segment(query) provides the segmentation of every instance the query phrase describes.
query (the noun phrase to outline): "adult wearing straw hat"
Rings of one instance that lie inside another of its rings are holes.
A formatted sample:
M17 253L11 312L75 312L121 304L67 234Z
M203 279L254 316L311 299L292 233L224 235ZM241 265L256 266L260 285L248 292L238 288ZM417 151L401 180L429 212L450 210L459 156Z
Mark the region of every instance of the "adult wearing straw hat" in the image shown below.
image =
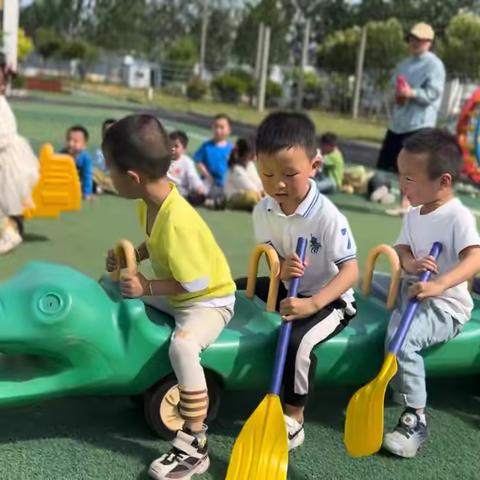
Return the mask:
M445 69L443 63L431 50L434 37L434 32L431 26L425 23L416 23L407 35L406 39L411 56L399 63L395 68L391 81L391 87L395 94L395 104L392 116L382 145L376 168L397 173L397 158L402 148L404 140L423 128L435 127L445 84ZM409 205L407 199L402 199L402 204L400 208L388 211L387 213L401 215Z

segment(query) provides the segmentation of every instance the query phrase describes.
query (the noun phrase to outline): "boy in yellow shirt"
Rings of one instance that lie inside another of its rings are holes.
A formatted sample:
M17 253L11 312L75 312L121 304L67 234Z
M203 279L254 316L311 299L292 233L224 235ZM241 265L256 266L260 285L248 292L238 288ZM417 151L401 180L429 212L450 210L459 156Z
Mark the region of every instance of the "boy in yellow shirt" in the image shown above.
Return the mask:
M114 184L120 196L131 199L140 199L140 218L146 240L136 248L137 262L150 259L156 278L149 281L140 273L128 280L122 280L120 287L122 295L128 297L146 297L145 301L170 314L175 318L175 329L171 339L169 354L173 370L178 380L180 391L179 411L185 421L184 427L177 432L170 451L153 462L149 470L150 477L158 480L183 479L205 472L209 465L205 420L208 406L208 395L204 372L200 363L200 353L216 339L233 315L235 286L226 260L207 225L167 178L171 157L168 134L158 120L151 115L142 114L128 116L114 124L107 132L103 141L102 148ZM111 271L117 266L113 251L108 251L107 270Z

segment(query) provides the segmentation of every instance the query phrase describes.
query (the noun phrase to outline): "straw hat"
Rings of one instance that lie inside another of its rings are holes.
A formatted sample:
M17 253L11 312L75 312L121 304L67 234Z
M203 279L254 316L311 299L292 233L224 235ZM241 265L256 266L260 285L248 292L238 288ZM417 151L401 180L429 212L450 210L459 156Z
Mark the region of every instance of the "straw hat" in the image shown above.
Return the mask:
M433 41L434 37L434 32L431 26L425 23L416 23L412 28L409 33L409 36L413 36L421 40L424 40Z

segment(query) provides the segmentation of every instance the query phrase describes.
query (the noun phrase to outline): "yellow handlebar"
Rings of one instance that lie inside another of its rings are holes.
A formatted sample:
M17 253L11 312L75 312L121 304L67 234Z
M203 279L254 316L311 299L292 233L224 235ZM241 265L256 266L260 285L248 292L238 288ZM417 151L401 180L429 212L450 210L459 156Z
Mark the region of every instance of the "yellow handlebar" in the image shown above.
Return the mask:
M375 263L379 255L384 254L387 256L391 267L391 280L386 305L389 310L393 309L395 305L400 283L401 267L400 260L396 251L391 247L385 244L381 244L370 251L367 258L364 278L362 288L362 294L366 296L370 293Z
M137 274L137 266L135 253L135 249L132 243L129 240L123 239L118 241L115 247L115 253L117 260L117 269L111 272L109 277L114 281L120 281L122 269L125 268L127 273L123 276L130 279Z
M265 244L260 244L255 247L250 257L246 293L247 298L252 299L254 296L259 263L260 257L265 254L270 271L270 281L268 295L266 305L266 311L271 312L275 311L279 285L280 263L277 252L275 250L272 246Z

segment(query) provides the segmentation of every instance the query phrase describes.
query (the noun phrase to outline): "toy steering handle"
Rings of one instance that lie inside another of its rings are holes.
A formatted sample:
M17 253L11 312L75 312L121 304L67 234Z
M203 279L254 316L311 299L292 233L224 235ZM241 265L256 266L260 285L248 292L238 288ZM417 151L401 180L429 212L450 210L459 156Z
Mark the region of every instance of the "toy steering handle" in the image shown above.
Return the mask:
M131 278L137 274L137 265L136 260L135 249L133 245L130 241L125 239L120 239L117 243L114 250L117 262L117 269L109 273L112 281L118 282L123 277L127 278ZM126 270L126 274L122 275L122 264Z
M386 305L389 310L393 309L395 305L400 283L401 271L401 267L400 260L397 253L393 247L382 243L370 251L366 260L365 273L362 285L362 294L366 296L370 293L374 270L375 263L379 255L384 254L386 255L389 261L391 269L391 278Z
M272 246L265 244L259 244L254 249L250 257L246 292L246 296L251 299L254 297L259 263L260 257L265 254L270 271L270 281L266 307L266 312L275 312L279 285L280 265L278 254Z

